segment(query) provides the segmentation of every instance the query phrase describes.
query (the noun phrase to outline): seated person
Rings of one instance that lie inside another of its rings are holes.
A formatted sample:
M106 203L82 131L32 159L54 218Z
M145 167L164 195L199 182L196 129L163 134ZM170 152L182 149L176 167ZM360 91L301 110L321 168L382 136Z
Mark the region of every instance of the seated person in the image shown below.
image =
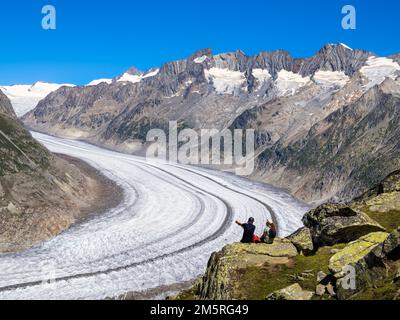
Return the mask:
M249 218L248 222L246 223L241 223L238 221L235 222L244 229L243 236L241 242L242 243L253 243L253 239L255 230L256 229L254 225L254 218Z
M267 221L266 226L264 230L263 234L261 238L261 242L269 244L272 244L277 235L277 232L275 224L269 221Z

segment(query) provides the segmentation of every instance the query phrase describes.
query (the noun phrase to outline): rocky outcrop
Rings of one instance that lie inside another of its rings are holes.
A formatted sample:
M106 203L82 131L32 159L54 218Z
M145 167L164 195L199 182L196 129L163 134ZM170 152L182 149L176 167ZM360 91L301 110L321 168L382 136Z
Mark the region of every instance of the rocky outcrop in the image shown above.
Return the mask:
M339 243L346 243L357 239L364 235L374 232L380 231L384 231L384 228L364 213L358 210L352 208L346 205L329 204L325 204L307 213L303 218L303 222L305 227L309 228L313 242L316 247L327 246L333 245Z
M400 204L392 199L399 199L398 185L400 177L396 170L379 184L380 188L373 188L364 196L348 205L326 204L308 212L303 219L305 226L284 240L278 239L273 245L243 244L228 245L221 251L213 254L209 262L206 274L193 288L177 296L177 299L258 299L281 300L336 299L340 300L355 299L398 299L400 290L399 270L400 266ZM380 223L385 224L387 231L385 233ZM379 211L373 211L379 203ZM373 216L378 222L369 216Z
M303 227L288 237L286 238L289 240L293 243L299 252L299 253L303 253L305 255L309 255L315 252L312 235L310 229L306 227Z
M396 194L400 192L400 171L396 171L391 173L382 181L360 196L355 198L352 202L355 204L358 203L364 203L368 202L372 198L377 203L380 195L384 194L388 195L389 194Z
M219 252L213 254L208 264L207 271L200 284L197 294L201 299L210 299L217 300L236 299L240 294L240 287L236 286L237 282L237 278L242 270L246 268L266 265L267 263L270 267L288 264L291 258L297 256L297 251L290 241L282 239L276 239L273 244L238 244L228 245Z
M313 292L305 290L302 289L300 285L296 283L288 287L274 292L267 296L266 300L295 300L299 301L306 300L311 300L314 294Z
M0 89L0 114L2 114L8 116L12 118L16 118L16 116L10 101L7 97L8 96L4 95L2 91Z
M362 237L354 241L349 243L346 247L337 253L330 259L329 266L330 271L334 274L335 277L339 279L345 276L347 274L342 270L347 266L351 266L355 267L357 264L361 264L365 262L365 257L378 246L382 244L387 238L388 234L384 232L375 232Z
M396 261L400 259L400 227L399 227L391 233L385 241L382 246L382 254L388 259L394 261Z
M400 245L400 230L398 229L389 234L380 232L367 235L351 243L342 250L332 257L329 263L329 268L337 280L336 284L338 297L341 299L347 299L358 294L359 292L379 286L383 282L388 279L390 271L389 268L394 261L399 261L400 257L399 253ZM348 283L353 275L354 281L353 287L349 286Z

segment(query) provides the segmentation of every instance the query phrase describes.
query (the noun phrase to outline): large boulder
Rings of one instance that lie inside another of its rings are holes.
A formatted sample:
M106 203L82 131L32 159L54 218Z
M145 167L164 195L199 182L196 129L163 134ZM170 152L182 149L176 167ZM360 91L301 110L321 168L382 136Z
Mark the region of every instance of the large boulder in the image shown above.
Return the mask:
M335 204L325 204L307 213L302 220L305 226L310 229L313 241L315 247L328 246L340 243L347 243L358 239L363 236L373 232L385 231L385 229L367 215L361 211L353 209L345 205Z
M362 237L359 239L348 244L347 246L332 257L329 262L329 269L337 280L336 285L338 299L346 299L363 290L373 286L387 277L387 268L382 257L382 248L389 234L382 232L375 232Z
M288 237L286 238L289 240L293 243L299 252L305 255L310 255L314 253L314 247L311 232L309 228L303 227Z
M296 283L288 287L274 292L267 296L266 300L311 300L314 294L313 292L304 290L301 287L298 283Z
M400 259L400 227L399 227L391 233L385 241L382 246L382 252L385 258L389 259L390 260L396 261Z
M240 294L238 286L238 278L242 271L248 268L260 268L268 264L272 268L275 266L285 266L291 263L291 261L298 253L294 245L288 240L276 238L273 244L245 244L237 243L225 246L220 252L213 253L209 261L205 276L203 277L196 293L201 299L222 300L226 300L237 299Z

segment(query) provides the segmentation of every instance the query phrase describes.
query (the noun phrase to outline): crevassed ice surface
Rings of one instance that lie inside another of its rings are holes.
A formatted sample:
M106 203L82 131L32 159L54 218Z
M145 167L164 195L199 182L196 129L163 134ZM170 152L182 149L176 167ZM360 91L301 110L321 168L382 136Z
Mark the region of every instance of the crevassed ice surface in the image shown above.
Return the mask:
M290 71L285 70L281 70L278 74L278 78L276 80L276 86L278 90L278 95L280 96L284 96L293 95L300 89L310 83L310 77L302 77L300 74L294 73Z
M256 68L252 70L252 72L253 76L257 79L258 83L258 87L260 88L263 84L272 79L272 77L269 72L269 71L265 69Z
M221 94L230 94L238 92L246 83L246 78L243 72L238 71L234 71L227 69L215 67L205 71L205 75L208 80L213 83L213 85L216 91Z
M369 81L367 85L366 84L367 90L371 88L382 83L386 78L390 78L394 79L397 77L397 73L400 69L400 65L398 63L391 59L383 57L377 57L373 56L368 58L365 66L360 69L360 71Z
M314 74L313 79L317 84L324 86L329 87L333 86L342 87L346 85L350 79L349 78L344 72L334 71L325 71L319 70Z
M118 183L124 189L124 200L120 205L71 228L55 238L22 253L0 255L0 299L100 299L117 296L129 292L136 292L191 280L204 273L210 254L227 244L241 240L242 230L234 224L234 219L244 220L253 215L257 225L257 232L261 233L265 220L274 217L278 224L280 236L285 236L301 227L301 218L308 207L281 190L222 172L152 160L113 152L80 142L61 139L35 133L34 136L53 152L63 153L84 160Z

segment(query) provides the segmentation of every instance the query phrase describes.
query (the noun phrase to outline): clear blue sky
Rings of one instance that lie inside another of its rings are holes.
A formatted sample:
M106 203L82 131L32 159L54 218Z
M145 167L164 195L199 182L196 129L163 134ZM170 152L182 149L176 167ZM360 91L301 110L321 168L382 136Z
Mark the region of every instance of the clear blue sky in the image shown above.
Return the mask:
M306 57L313 54L326 43L343 42L354 48L361 48L373 51L380 55L400 53L400 25L399 21L400 1L396 0L273 0L219 0L164 0L160 1L148 0L141 1L129 0L96 1L92 0L5 0L1 2L0 21L1 42L0 59L0 84L31 83L39 80L54 82L85 84L93 79L117 76L132 65L144 70L171 60L184 58L199 49L208 47L219 53L240 49L251 55L263 50L286 49L297 57ZM41 7L46 4L53 4L57 10L57 31L46 31L41 28ZM357 10L357 31L346 31L341 28L341 7L346 4L353 4Z

